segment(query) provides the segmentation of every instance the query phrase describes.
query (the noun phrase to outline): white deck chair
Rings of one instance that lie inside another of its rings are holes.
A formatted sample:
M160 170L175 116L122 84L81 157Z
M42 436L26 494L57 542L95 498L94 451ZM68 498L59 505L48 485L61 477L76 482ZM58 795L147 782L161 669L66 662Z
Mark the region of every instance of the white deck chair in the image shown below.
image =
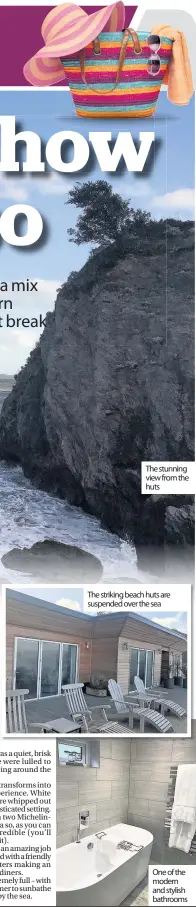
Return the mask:
M172 700L166 699L159 693L152 689L145 688L144 684L141 678L134 676L134 682L137 692L136 698L138 699L142 706L144 706L146 701L150 705L152 702L155 709L157 705L161 707L161 714L164 715L166 711L169 711L175 715L179 718L183 718L186 716L186 712L184 708L177 703ZM133 696L135 695L133 692Z
M23 734L32 733L31 728L36 732L36 728L40 732L47 733L47 726L43 723L30 723L29 728L27 723L25 703L25 698L29 693L29 689L19 690L21 689L15 690L7 690L6 695L6 732L9 734Z
M148 723L152 725L161 733L173 732L173 728L169 720L158 712L148 707L142 707L129 699L124 698L120 685L114 680L110 679L108 683L109 692L112 698L119 716L125 717L126 710L129 718L129 725L132 729L134 717L140 721L140 731L145 732L145 723Z
M117 715L115 721L112 721L112 716L108 718L106 711L111 710L111 705L100 706L102 705L93 706L89 709L86 702L83 691L83 683L78 683L76 684L69 684L62 687L66 700L67 705L70 715L74 721L79 720L87 732L101 732L110 734L131 733L131 731L126 729L123 725L119 724ZM105 721L103 724L103 717ZM100 715L102 712L102 718Z

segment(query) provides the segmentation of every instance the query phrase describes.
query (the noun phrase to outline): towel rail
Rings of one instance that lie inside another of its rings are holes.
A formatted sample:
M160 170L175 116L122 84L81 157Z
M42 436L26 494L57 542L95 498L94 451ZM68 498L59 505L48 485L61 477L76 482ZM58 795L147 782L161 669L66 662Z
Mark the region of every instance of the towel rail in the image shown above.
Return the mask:
M164 836L166 845L168 846L170 833L171 820L171 816L174 799L176 780L177 776L178 766L171 766L170 773L170 777L168 786L167 799L165 819L164 828ZM196 855L196 834L195 832L191 845L190 849L189 854Z

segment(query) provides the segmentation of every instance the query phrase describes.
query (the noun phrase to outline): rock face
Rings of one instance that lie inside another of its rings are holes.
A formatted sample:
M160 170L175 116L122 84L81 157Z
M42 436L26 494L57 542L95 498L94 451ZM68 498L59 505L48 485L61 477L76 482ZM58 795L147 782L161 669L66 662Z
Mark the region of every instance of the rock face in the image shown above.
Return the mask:
M195 505L187 503L180 507L168 506L166 510L165 521L166 538L167 542L176 545L193 544L194 507Z
M167 264L165 253L165 224L154 226L154 238L150 234L141 244L126 236L89 260L82 270L67 281L58 294L54 313L48 313L46 327L38 345L17 377L12 391L3 405L0 422L0 456L7 460L14 459L22 464L25 473L39 486L57 493L101 518L105 525L123 537L135 540L136 545L161 545L172 542L172 507L182 507L181 516L176 522L175 533L185 535L185 508L193 503L191 498L140 496L140 465L142 460L190 460L194 458L193 424L194 364L194 237L192 224L188 222L173 228L168 225L167 240ZM188 541L193 538L193 522L190 510L187 515Z

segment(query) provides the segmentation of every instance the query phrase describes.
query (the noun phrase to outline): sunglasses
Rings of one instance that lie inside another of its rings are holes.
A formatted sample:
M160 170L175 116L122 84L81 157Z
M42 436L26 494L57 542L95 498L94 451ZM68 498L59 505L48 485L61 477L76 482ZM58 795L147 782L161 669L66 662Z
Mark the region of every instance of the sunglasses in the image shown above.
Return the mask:
M161 62L159 55L158 57L158 52L160 48L161 41L159 36L155 35L150 35L147 41L147 45L152 54L149 58L147 62L147 70L150 75L156 75L160 72Z
M151 34L146 40L146 44L148 48L152 53L147 62L147 70L150 75L155 75L160 72L161 62L160 58L158 55L158 50L160 49L161 41L160 36ZM141 47L138 52L134 46L134 51L136 55L140 55L142 52ZM124 32L126 29L121 30Z

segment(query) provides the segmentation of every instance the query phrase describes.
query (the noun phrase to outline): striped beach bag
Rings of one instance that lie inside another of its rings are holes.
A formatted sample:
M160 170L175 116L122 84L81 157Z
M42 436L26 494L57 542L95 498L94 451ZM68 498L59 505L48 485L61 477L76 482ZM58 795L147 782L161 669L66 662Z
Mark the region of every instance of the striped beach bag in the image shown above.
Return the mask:
M87 47L76 54L61 60L69 84L75 107L78 116L93 118L118 118L149 117L154 113L161 86L171 59L173 41L171 39L142 31L137 34L132 28L119 32L103 32Z

